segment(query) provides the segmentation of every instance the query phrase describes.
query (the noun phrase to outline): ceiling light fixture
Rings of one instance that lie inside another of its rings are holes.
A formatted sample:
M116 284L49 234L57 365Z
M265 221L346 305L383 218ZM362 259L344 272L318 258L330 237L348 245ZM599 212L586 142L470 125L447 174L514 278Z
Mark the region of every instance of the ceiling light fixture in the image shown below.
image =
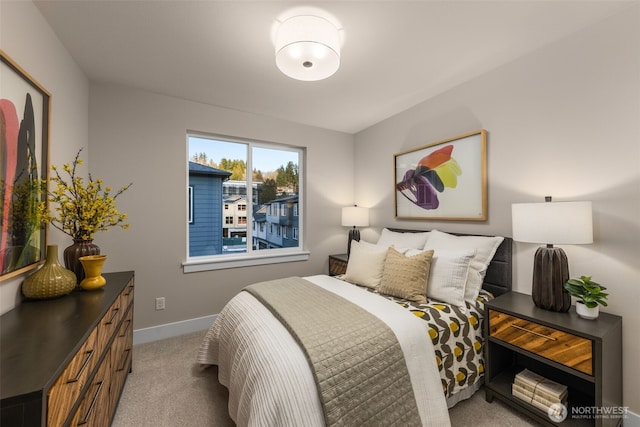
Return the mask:
M340 36L338 28L331 22L325 18L313 15L299 15L288 18L279 24L275 38L276 63L279 69L286 75L297 80L308 81L315 81L327 78L334 74L338 69L340 64Z

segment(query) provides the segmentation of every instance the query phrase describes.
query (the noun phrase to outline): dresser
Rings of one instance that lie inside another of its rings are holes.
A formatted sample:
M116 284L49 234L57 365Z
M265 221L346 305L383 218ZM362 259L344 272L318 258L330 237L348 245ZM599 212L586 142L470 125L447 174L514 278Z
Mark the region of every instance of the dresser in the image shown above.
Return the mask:
M97 427L110 425L132 362L134 271L102 274L108 280L104 288L93 291L74 291L70 295L55 299L25 302L0 317L0 413L0 425L13 427L32 426L86 426Z
M548 311L535 306L530 295L513 292L509 292L485 303L485 335L488 339L485 343L485 388L487 402L497 398L546 425L581 426L619 426L624 416L622 402L622 317L602 312L596 320L586 320L578 317L573 306L568 313ZM568 386L568 401L561 414L544 412L528 402L512 396L512 385L515 375L525 368L547 379ZM556 416L567 417L561 422L556 421Z

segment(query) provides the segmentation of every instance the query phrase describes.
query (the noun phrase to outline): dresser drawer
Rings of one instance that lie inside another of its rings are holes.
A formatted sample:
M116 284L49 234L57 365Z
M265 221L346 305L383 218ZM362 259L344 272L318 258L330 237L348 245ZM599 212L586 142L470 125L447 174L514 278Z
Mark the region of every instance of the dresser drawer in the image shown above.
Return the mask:
M129 304L133 301L134 293L134 282L132 278L125 287L120 296L120 302L123 312L126 311Z
M591 340L574 335L549 327L512 316L490 309L489 314L489 332L491 337L505 342L577 370L589 375L593 375L593 344Z
M108 342L115 333L118 324L124 314L125 309L122 304L122 295L120 295L110 307L109 309L101 320L98 326L98 345L101 353L108 346Z
M47 426L61 426L69 414L70 410L76 402L82 389L86 383L88 377L96 365L100 355L97 349L97 332L95 328L87 340L82 346L52 387L48 395L47 412Z
M84 396L70 424L70 427L108 427L112 408L110 405L110 376L109 372L111 368L110 354L108 352L98 371L94 377L90 386Z
M133 314L133 306L127 313L124 320L119 329L111 349L112 371L111 384L112 396L111 406L114 410L118 403L121 391L126 380L126 377L131 367L132 359Z

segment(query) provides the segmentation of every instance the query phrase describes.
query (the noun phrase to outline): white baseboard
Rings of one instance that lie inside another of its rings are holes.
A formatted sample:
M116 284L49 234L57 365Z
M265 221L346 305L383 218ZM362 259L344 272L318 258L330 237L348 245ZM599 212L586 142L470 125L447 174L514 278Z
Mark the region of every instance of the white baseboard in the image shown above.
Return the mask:
M182 335L205 330L211 326L217 315L211 315L198 318L182 321L146 328L135 330L133 332L133 345L141 344Z

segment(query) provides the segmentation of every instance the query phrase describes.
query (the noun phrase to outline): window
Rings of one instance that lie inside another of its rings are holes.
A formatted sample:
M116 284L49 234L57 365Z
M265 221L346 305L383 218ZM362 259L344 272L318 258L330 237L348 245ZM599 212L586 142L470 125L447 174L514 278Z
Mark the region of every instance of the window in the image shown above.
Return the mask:
M303 196L301 191L303 150L299 148L256 141L237 140L192 134L188 136L188 201L189 205L187 258L183 265L185 272L287 261L308 259L308 253L304 251L298 229L303 230L301 217ZM290 228L293 232L293 236L286 230ZM195 215L199 221L191 221Z

